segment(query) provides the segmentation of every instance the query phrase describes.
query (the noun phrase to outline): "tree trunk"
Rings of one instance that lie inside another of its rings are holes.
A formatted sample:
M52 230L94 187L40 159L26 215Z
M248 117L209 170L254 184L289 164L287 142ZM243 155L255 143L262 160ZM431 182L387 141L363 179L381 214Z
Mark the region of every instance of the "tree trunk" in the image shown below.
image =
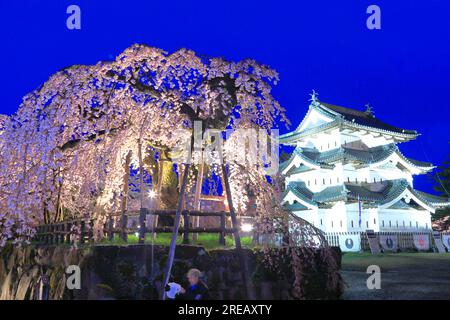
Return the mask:
M126 227L127 221L127 217L126 215L128 198L129 184L129 176L131 159L132 151L130 150L127 155L125 161L124 167L123 186L121 208L121 225L122 223L121 238L125 241L127 241Z

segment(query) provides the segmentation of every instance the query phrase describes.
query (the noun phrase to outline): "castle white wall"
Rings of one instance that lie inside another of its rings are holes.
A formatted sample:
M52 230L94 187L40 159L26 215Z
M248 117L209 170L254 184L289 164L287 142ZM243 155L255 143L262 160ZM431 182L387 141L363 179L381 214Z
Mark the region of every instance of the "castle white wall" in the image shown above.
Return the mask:
M325 232L357 232L371 229L377 232L400 232L431 231L431 213L425 210L407 209L391 209L363 208L361 216L361 227L359 224L359 211L357 203L347 204L340 202L330 208L320 208L312 210L296 211L293 213L304 219Z

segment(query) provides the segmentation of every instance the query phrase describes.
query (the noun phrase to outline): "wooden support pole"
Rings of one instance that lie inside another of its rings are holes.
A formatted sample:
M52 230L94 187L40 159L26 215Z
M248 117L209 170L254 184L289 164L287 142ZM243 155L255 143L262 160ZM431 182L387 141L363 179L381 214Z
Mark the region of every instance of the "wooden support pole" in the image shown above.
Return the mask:
M141 208L140 210L139 221L139 239L138 243L140 244L144 244L145 242L146 221L146 214L147 210L145 208Z
M246 300L247 299L254 300L255 298L248 295L253 293L250 289L250 284L248 280L247 273L247 260L242 251L240 235L239 234L239 227L236 215L233 204L232 196L225 164L221 163L221 168L227 199L229 207L232 224L232 228L234 229L234 235L236 250L240 260L242 268L242 276L244 285L243 287Z
M184 226L183 229L183 244L189 244L189 214L187 210L184 210L183 213Z
M236 229L235 233L234 231L234 236L236 248L239 253L241 250L241 242L239 232L239 228L236 214L234 210L231 192L231 188L230 187L227 173L225 164L222 164L221 167L226 194L231 217L232 227Z
M194 198L194 206L193 206L195 210L200 211L201 209L201 194L203 182L204 170L205 165L203 162L203 151L202 149L201 161L198 172L196 182L196 186ZM200 227L200 220L201 220L200 216L194 216L193 219L193 227L197 228ZM193 232L192 236L192 240L196 242L198 234Z
M226 244L225 236L226 224L226 216L224 212L220 217L220 227L222 230L219 235L219 244L225 246Z
M126 230L127 226L127 215L126 217L128 199L129 187L129 179L130 167L132 151L131 150L127 153L124 166L123 186L122 195L121 210L122 214L121 223L121 231L120 235L122 240L126 242L128 237Z
M177 211L175 215L175 219L173 229L172 238L170 241L169 253L164 274L164 280L162 284L161 293L161 300L166 300L166 295L165 288L168 282L169 282L170 274L172 271L173 260L175 257L175 249L177 244L178 228L180 227L181 213L185 199L184 198L186 191L187 182L189 174L189 170L191 169L192 153L194 150L194 132L192 132L190 149L184 170L183 175L183 180L181 180L180 196L178 198L178 202Z
M164 279L163 284L161 290L161 299L165 301L165 291L164 289L167 284L169 280L174 258L175 253L176 243L178 232L181 217L181 213L183 206L184 198L188 177L190 166L191 156L189 156L183 175L182 183L179 196L177 209L174 224L174 229L171 240L167 262L164 275ZM191 147L193 144L193 138L192 136Z

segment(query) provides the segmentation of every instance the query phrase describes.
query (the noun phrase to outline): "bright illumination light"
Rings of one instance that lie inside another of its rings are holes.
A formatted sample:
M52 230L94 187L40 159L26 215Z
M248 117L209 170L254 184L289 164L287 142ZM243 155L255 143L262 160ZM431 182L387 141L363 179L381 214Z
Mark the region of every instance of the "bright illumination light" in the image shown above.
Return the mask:
M139 235L139 233L137 232L135 232L135 236L138 237Z
M253 226L251 224L247 223L241 225L241 230L244 232L249 232L253 230Z
M151 199L155 198L156 196L156 191L152 189L150 190L149 190L148 194Z

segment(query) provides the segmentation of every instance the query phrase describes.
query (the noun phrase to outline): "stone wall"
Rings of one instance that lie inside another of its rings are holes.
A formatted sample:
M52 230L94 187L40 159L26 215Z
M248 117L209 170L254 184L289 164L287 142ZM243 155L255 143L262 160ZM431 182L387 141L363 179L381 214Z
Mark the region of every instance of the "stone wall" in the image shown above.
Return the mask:
M161 286L163 271L167 257L167 247L146 245L112 246L95 246L78 249L61 246L53 247L39 246L14 247L9 245L0 252L0 299L36 299L41 296L38 292L45 292L49 299L157 299ZM288 256L282 262L277 264L276 270L268 269L262 261L263 255L257 250L244 250L247 263L247 297L245 291L241 265L235 250L217 250L207 251L198 246L180 245L177 249L172 275L174 281L184 284L186 271L193 266L204 272L206 282L214 299L293 299L292 290L293 278ZM342 282L338 273L330 274L331 266L323 262L321 253L317 251L314 257L302 261L302 286L303 298L312 299L338 299L342 292ZM81 290L70 290L65 287L68 275L64 272L69 265L78 265L81 270ZM339 251L335 251L334 258L339 267L341 255ZM330 285L330 276L335 277L336 281Z

